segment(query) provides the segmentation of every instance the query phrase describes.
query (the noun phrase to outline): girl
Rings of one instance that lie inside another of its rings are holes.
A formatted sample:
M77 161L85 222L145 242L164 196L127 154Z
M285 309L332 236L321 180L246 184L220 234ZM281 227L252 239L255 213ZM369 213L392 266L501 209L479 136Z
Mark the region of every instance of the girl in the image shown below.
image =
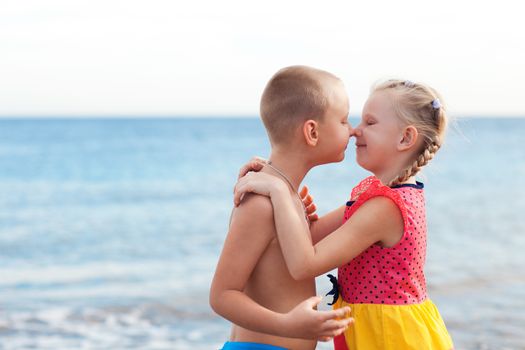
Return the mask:
M413 177L431 160L442 145L446 124L446 116L436 91L427 86L406 81L389 80L374 87L364 107L361 123L352 131L356 141L356 159L358 164L375 175L365 179L352 190L350 201L346 205L328 214L312 224L311 229L332 232L313 247L301 218L296 212L287 184L275 177L267 174L251 172L239 180L235 190L235 200L237 204L244 192L254 192L271 197L278 236L289 271L295 279L314 277L338 267L338 299L334 307L350 306L355 323L342 335L334 339L335 349L452 349L453 344L438 310L428 297L423 269L426 255L426 224L423 185ZM342 226L339 220L344 217Z

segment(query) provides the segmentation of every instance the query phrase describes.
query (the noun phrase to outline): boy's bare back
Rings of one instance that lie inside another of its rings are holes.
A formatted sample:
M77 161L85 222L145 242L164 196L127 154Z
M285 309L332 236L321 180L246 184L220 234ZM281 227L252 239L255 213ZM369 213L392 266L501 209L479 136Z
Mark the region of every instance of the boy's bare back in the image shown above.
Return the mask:
M299 281L294 280L290 274L286 265L276 236L272 205L267 197L255 195L250 195L245 198L240 206L233 211L229 232L225 242L223 254L217 268L217 274L227 278L223 283L227 283L230 288L235 288L265 308L280 313L287 313L301 302L308 298L316 295L315 280L311 278ZM230 341L247 342L253 342L271 344L291 349L315 349L316 341L281 337L251 331L237 325L233 325ZM238 307L231 304L232 308Z

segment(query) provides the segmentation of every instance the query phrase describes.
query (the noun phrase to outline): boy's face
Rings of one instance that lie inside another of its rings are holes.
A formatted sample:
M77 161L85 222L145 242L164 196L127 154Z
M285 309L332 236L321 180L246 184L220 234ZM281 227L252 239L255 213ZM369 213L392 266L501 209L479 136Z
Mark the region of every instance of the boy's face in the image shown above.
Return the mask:
M352 129L348 121L349 107L348 97L343 84L339 82L332 87L332 93L329 100L329 106L325 114L324 119L320 124L319 144L322 154L321 164L336 162L341 162L344 158L346 149L348 144Z

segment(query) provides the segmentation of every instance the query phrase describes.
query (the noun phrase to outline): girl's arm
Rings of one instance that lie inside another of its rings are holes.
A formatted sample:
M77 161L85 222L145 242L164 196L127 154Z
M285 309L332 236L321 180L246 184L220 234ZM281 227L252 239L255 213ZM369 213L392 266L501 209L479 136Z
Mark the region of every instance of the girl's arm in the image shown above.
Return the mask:
M301 190L300 195L304 203L308 210L308 214L311 222L310 229L312 240L314 244L318 242L327 235L341 226L344 212L346 206L342 206L325 215L320 218L319 219L315 213L316 207L312 202L312 198L308 193L308 187L304 186ZM262 170L267 161L266 159L255 156L239 169L238 180L244 176L249 172L258 172ZM240 203L240 196L239 200L236 204Z
M353 259L370 246L378 242L386 242L390 244L400 239L403 233L403 220L400 212L396 205L389 199L385 197L377 197L369 200L365 203L340 227L313 246L310 242L308 230L304 227L302 214L296 210L289 190L284 183L275 181L275 177L262 173L251 173L239 180L236 189L235 198L246 192L255 192L270 197L273 205L274 217L277 232L286 263L291 274L296 279L303 279L317 276L342 265Z
M343 221L343 217L345 209L345 206L342 206L324 215L317 220L312 222L310 225L310 233L312 238L312 242L315 244L322 240L322 239L342 225Z
M309 226L313 244L315 244L342 225L345 206L342 206L319 218L316 212L317 208L313 201L313 197L309 194L309 190L307 186L303 186L300 192L300 196L307 213L310 222Z

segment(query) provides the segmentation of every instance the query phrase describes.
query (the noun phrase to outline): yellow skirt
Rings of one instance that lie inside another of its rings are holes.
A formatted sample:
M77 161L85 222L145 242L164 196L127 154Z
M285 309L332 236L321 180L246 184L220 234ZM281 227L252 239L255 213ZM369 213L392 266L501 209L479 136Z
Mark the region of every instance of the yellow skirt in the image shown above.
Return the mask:
M401 349L405 350L412 349L423 350L427 349L446 350L453 349L453 343L438 310L432 301L428 299L420 304L404 305L366 304L353 304L347 303L340 297L334 305L334 309L350 305L352 316L355 321L344 333L344 339L335 340L337 350L344 349L344 342L348 350L394 350Z

